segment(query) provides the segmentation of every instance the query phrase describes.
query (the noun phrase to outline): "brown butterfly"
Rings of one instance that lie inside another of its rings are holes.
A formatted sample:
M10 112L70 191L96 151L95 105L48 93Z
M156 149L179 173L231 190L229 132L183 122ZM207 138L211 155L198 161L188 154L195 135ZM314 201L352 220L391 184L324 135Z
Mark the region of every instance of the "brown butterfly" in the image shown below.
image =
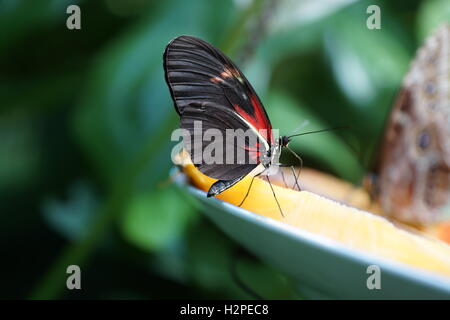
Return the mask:
M428 224L449 218L450 208L450 54L450 25L446 25L440 27L429 37L418 51L404 79L396 101L390 115L380 149L376 169L376 180L371 191L374 197L380 204L384 212L392 217L405 222L418 225Z

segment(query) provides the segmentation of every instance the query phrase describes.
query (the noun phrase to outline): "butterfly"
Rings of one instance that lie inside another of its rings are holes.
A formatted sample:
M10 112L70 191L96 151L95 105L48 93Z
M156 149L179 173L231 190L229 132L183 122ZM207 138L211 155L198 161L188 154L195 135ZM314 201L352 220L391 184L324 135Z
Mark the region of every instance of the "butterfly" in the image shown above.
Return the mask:
M417 51L416 56L403 80L402 85L389 117L379 152L379 157L376 168L376 179L372 192L385 212L400 220L408 223L421 225L435 222L443 217L445 212L449 213L450 185L450 25L443 25L425 41L424 45Z
M219 50L207 42L195 37L183 35L172 40L166 47L163 58L164 62L165 78L169 88L176 110L180 117L180 127L188 133L184 140L184 145L193 160L199 159L193 163L201 173L218 180L209 188L208 197L217 195L231 187L251 173L254 177L263 174L267 174L267 180L271 169L279 165L279 158L282 147L287 147L291 138L287 136L275 138L270 120L258 96L244 75L232 61ZM215 141L220 150L216 152L211 156L221 161L207 161L204 156L208 151L209 145L205 143L195 143L196 139L204 142L207 131L219 132L224 137L223 141ZM230 129L236 133L232 138L228 138L227 133ZM239 151L244 155L238 158ZM201 128L196 129L200 122ZM278 206L282 212L277 200Z

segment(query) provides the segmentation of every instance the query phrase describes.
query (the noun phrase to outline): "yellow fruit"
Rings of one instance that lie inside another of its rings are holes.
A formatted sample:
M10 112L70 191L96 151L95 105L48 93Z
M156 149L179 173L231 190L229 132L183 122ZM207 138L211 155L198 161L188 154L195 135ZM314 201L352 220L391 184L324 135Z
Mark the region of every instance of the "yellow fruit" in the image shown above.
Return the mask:
M448 243L450 243L450 221L443 221L431 226L424 228L424 232L433 236L439 239Z
M272 185L283 212L284 218L280 213L268 182L259 178L255 178L250 194L241 207L261 215L278 220L299 228L334 240L350 248L358 250L407 264L411 266L439 273L450 277L450 246L442 242L417 233L410 232L396 226L383 217L350 207L307 191L297 191L277 185ZM238 206L241 202L247 191L252 177L246 177L240 182L216 197ZM192 164L185 160L182 169L193 185L205 191L216 181L202 174ZM364 203L365 195L358 194ZM337 189L343 187L337 184L333 187Z

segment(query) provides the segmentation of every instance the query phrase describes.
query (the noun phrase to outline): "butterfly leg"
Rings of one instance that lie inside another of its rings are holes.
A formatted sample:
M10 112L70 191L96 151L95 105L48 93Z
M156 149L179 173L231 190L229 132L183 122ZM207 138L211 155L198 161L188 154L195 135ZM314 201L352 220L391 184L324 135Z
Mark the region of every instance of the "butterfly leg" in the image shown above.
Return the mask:
M294 184L291 189L295 190L295 186L300 191L302 190L298 182L299 177L301 168L300 169L298 173L295 172L295 169L293 165L280 164L279 166L282 167L288 167L290 168L292 172L292 176L294 177ZM286 179L285 181L283 170L282 172L281 170L282 174L283 181L286 187L289 188L289 187L287 184Z
M245 201L249 194L254 180L256 177L260 175L261 174L256 174L258 175L253 176L249 187L247 191L245 196L241 202L238 206L241 207Z
M294 182L293 188L295 191L295 187L296 185L299 191L301 191L302 190L299 185L298 180L300 175L301 169L301 167L299 170L297 176L295 172L294 166L290 166L291 168L291 170L295 180L295 184Z
M303 165L303 161L301 157L295 152L287 146L285 147L298 159L300 164L297 176L294 171L293 171L294 175L295 183L294 181L293 189L295 189L296 184L298 188L300 190L301 190L299 185L298 183L298 179L301 173L301 172ZM293 168L291 169L293 170Z
M283 218L284 217L285 217L283 213L280 205L274 191L272 184L271 184L269 176L266 176L267 180L268 181L274 197L276 201L278 207Z

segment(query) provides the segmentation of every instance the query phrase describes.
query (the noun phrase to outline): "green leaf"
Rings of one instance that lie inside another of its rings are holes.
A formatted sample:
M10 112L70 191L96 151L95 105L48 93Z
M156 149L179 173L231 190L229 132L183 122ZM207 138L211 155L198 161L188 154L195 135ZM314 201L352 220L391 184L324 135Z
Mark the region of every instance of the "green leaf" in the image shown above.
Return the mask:
M408 38L403 34L397 34L397 26L393 23L383 22L381 30L369 30L365 24L365 1L350 7L342 11L332 19L325 32L325 49L331 63L333 73L337 83L348 98L354 105L360 108L364 108L372 115L380 114L379 110L382 106L374 106L379 95L385 95L391 93L399 87L402 78L408 67L411 55L405 47L405 38ZM388 12L383 12L387 16ZM386 106L382 107L386 110Z
M189 201L181 195L180 191L171 186L161 189L155 189L150 192L137 193L132 198L123 216L121 223L121 228L124 235L130 242L144 250L153 251L163 250L171 245L182 236L189 222L193 220L195 216L195 209Z
M418 35L419 43L423 43L426 37L427 37L439 26L444 23L450 23L450 2L447 0L429 0L423 2L419 10L417 21L418 25Z
M277 65L288 57L320 47L321 43L323 30L330 15L331 15L355 0L339 0L332 3L322 3L313 0L303 1L289 0L278 2L268 18L267 33L261 40L254 56L250 58L248 65L244 66L245 74L251 81L253 87L262 95L266 92L269 85L270 77L275 70Z
M317 22L322 22L328 16L356 1L357 0L343 0L325 1L305 0L301 1L295 0L286 0L279 3L279 6L273 16L270 23L270 28L271 32L284 32L290 29L295 29L299 30L306 25Z
M52 198L45 200L43 204L43 209L44 216L47 222L52 228L63 236L72 241L82 239L85 235L89 225L92 223L98 204L98 200L93 190L92 186L88 183L83 181L78 181L69 190L67 200L59 200Z

